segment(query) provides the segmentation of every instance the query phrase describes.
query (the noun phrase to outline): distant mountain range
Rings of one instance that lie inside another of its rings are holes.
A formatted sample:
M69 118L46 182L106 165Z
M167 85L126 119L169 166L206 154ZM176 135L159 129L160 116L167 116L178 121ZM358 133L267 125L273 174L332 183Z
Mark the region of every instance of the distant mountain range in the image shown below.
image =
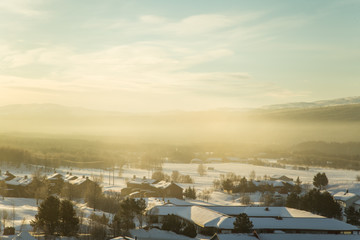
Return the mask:
M360 137L355 133L360 131L360 97L345 98L304 103L293 103L269 106L263 108L242 110L230 109L220 109L209 111L175 111L152 113L129 113L110 111L91 110L85 108L64 106L53 104L35 104L11 105L0 107L0 133L39 133L108 136L116 136L126 143L131 139L138 141L191 142L211 141L215 139L219 141L283 142L314 141L322 140L327 141L360 141Z
M272 105L268 105L261 108L265 109L283 109L304 108L310 108L325 107L342 105L355 104L360 104L360 96L355 96L357 97L337 98L339 99L324 100L309 102L298 102L282 104Z

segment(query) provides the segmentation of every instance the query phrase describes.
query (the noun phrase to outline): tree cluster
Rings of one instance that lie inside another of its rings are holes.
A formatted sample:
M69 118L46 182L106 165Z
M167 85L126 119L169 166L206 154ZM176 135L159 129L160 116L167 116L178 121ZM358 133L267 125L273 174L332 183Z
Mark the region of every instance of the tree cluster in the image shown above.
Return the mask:
M141 228L142 226L144 214L146 208L146 204L144 199L140 199L136 200L135 199L125 198L120 204L119 210L118 211L115 215L113 219L112 226L114 232L114 236L118 236L120 235L125 236L128 232L131 229L135 227L135 225L133 221L135 217L139 220L140 226Z
M70 201L66 200L61 201L56 197L50 196L42 202L38 208L38 212L35 216L35 219L31 221L31 225L35 231L43 231L47 235L53 235L56 233L63 236L75 236L79 228L79 220L74 209L73 205Z
M351 206L345 209L346 222L353 225L359 226L360 224L360 213L359 209L357 212L353 206Z
M314 188L306 194L302 196L298 195L294 192L289 195L286 202L286 206L289 207L307 211L324 216L330 218L341 218L342 214L340 205L334 200L330 193L326 191L322 192L318 189Z
M190 187L190 186L184 190L184 196L189 199L196 199L196 191L194 187Z
M328 185L328 179L325 173L323 173L325 172L321 173L320 172L316 174L313 179L313 185L321 190L322 189Z
M178 173L180 172L176 170L172 172L171 176L170 176L166 174L161 171L157 171L152 174L152 179L159 181L163 181L162 180L169 182L170 180L174 182L183 183L193 183L193 179L189 176L191 175L185 175Z
M233 224L234 226L233 232L236 233L248 233L252 232L253 224L246 213L240 213L236 218Z
M176 215L172 214L170 215L164 216L161 229L164 230L175 232L175 233L184 235L192 238L196 237L197 233L194 224L187 222L181 221Z
M264 193L267 192L274 193L275 189L272 184L265 182L257 186L253 182L252 180L248 180L244 177L238 176L232 173L228 173L227 175L221 175L219 180L214 180L213 184L215 189L221 189L229 193L245 193L260 192ZM283 186L277 190L279 193L283 193L285 194L294 191L301 192L301 183L299 179L298 179L295 186L285 182L283 182ZM254 177L255 173L251 173L252 177Z

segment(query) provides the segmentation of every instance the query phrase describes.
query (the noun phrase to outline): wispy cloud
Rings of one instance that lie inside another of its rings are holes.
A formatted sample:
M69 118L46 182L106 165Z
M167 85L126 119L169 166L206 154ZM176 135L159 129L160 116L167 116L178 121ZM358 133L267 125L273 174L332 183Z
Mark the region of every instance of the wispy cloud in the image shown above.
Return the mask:
M322 51L319 55L337 49L334 55L348 57L349 53L340 47L334 48L332 43L320 48L321 42L305 44L290 33L309 25L314 19L299 11L288 14L274 14L271 9L257 11L244 9L243 12L216 10L207 12L194 10L192 14L164 14L160 11L143 11L136 9L132 13L107 15L111 6L106 3L96 17L89 17L91 11L82 13L71 18L71 25L65 25L62 20L67 19L63 13L73 5L72 1L65 1L65 7L59 11L45 7L51 5L43 0L14 0L0 2L0 12L12 15L17 21L6 27L8 38L4 38L0 43L0 78L2 102L6 93L10 100L10 92L16 92L20 97L32 100L38 98L59 103L60 99L88 102L92 104L107 105L106 101L112 101L114 106L119 102L127 101L136 102L137 110L141 110L143 101L153 102L154 108L164 109L187 107L210 107L215 104L219 107L235 107L242 102L250 102L256 98L263 102L300 98L311 95L310 91L297 88L276 77L284 73L281 66L288 63L287 59L297 60L295 56L286 55L287 51ZM40 21L35 17L42 16L48 11L53 14L48 23ZM49 27L57 30L46 34ZM286 34L295 41L287 41ZM24 39L20 43L13 39ZM34 21L24 22L32 17ZM79 9L82 4L74 4ZM358 55L352 52L353 59ZM286 75L281 79L289 79ZM295 61L292 66L298 66ZM188 105L182 104L185 100ZM284 72L289 71L284 67Z
M37 8L40 4L44 3L44 0L14 0L8 1L4 0L6 1L0 1L0 11L7 12L11 13L25 16L30 17L40 16L44 14L45 12L40 10Z

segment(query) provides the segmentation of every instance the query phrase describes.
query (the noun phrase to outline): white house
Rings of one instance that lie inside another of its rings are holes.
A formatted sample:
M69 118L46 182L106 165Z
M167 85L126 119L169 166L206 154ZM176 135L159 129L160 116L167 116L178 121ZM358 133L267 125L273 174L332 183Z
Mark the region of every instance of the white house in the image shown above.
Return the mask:
M355 203L356 202L360 200L360 196L356 195L358 194L347 192L349 191L344 192L342 191L333 195L334 199L340 204L343 209L347 208L354 205Z

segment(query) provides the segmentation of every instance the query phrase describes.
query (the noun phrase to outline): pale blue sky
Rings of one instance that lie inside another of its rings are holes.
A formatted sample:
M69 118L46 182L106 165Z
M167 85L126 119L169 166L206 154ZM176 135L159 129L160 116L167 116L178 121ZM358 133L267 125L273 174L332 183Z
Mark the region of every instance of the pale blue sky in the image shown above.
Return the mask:
M106 1L84 0L5 0L0 2L0 105L23 103L52 103L100 109L127 111L200 110L219 108L244 108L298 101L308 101L360 95L360 1L351 0L293 1L200 1L110 0Z

